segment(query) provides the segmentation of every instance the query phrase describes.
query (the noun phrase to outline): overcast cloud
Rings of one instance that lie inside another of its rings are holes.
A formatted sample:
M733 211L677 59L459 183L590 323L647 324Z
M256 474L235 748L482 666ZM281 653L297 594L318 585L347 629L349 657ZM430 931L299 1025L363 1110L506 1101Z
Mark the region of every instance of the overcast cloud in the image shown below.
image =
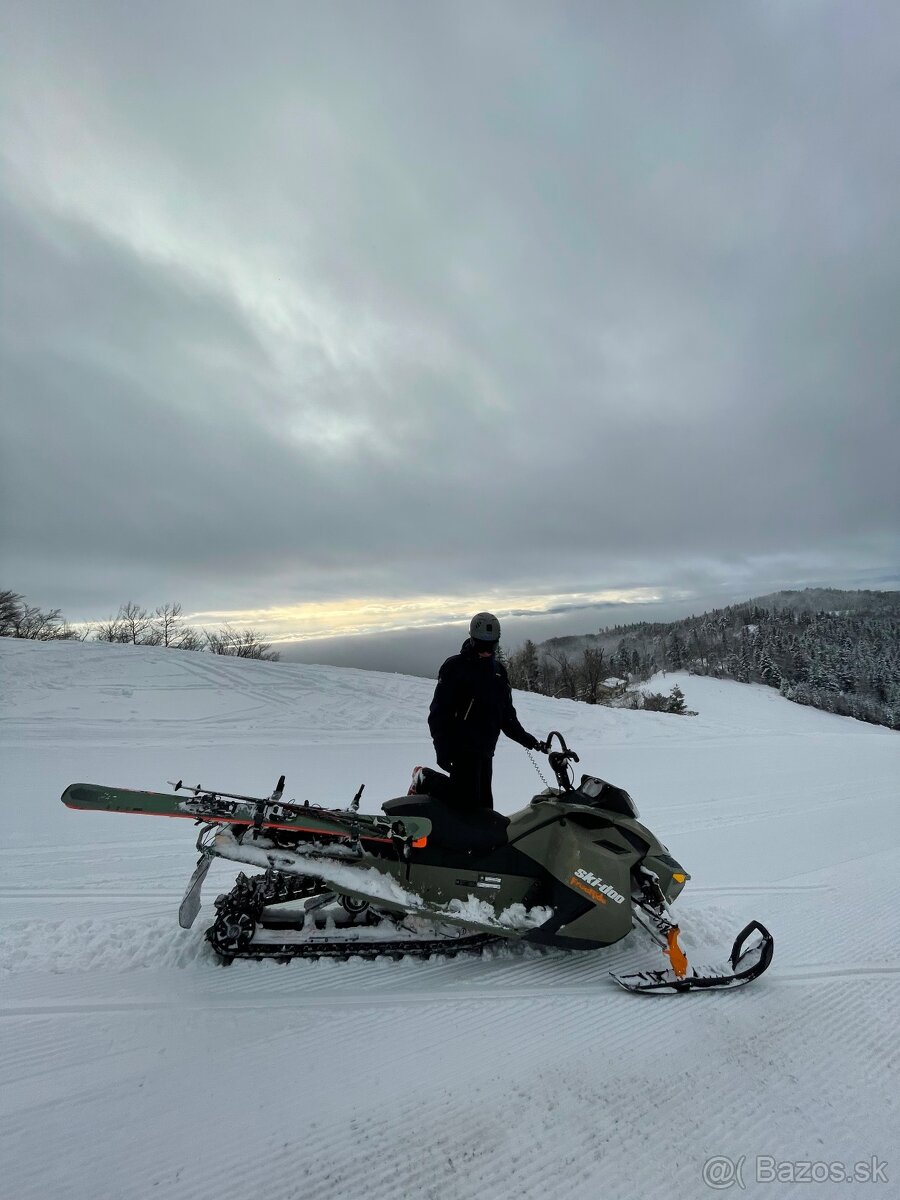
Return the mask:
M102 618L127 599L246 619L283 637L430 623L482 606L531 612L623 597L658 601L824 583L896 587L900 571L900 8L894 3L412 3L12 3L2 0L2 584L78 619Z

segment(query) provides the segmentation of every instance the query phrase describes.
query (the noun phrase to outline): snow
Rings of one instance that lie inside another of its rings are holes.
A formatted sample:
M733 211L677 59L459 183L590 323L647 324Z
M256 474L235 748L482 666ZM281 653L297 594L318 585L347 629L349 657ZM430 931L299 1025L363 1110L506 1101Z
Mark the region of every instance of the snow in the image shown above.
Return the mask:
M0 644L0 916L0 1150L4 1196L242 1200L264 1188L267 1198L357 1198L703 1197L702 1164L715 1155L741 1159L746 1190L768 1196L797 1195L799 1184L754 1181L756 1156L787 1162L887 1161L887 1188L819 1183L815 1196L896 1195L900 988L897 861L900 848L900 737L895 733L792 704L770 689L671 673L651 686L680 686L697 717L605 709L533 696L516 697L522 724L539 735L558 728L581 756L581 769L624 786L692 879L676 906L688 955L698 963L719 957L749 918L760 918L776 936L771 972L744 990L679 997L632 997L615 987L607 971L661 963L643 934L605 951L581 955L511 946L453 960L218 964L202 937L214 896L231 885L237 864L214 862L194 929L178 929L177 906L197 858L190 822L66 810L58 796L74 780L163 791L169 778L258 795L287 773L286 798L345 805L365 780L364 810L405 791L411 765L432 760L425 719L432 686L427 680L333 668L249 662L159 649L74 643L38 644L1 639ZM543 786L520 747L500 746L494 772L498 808L512 812Z

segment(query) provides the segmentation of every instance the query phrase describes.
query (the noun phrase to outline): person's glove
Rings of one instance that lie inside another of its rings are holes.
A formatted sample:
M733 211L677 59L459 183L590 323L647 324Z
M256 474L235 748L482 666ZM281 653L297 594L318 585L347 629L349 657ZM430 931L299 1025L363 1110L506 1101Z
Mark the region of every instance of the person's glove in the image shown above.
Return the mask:
M528 748L542 753L546 753L548 748L547 743L532 737L533 744Z

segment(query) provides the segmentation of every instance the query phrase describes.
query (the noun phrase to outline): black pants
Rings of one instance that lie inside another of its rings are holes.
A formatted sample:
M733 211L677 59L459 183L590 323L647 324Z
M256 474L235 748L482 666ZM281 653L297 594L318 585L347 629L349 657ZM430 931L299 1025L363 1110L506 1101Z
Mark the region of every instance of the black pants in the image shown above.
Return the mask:
M493 809L492 782L492 756L469 753L456 753L453 758L450 773L450 801L454 807L461 809Z

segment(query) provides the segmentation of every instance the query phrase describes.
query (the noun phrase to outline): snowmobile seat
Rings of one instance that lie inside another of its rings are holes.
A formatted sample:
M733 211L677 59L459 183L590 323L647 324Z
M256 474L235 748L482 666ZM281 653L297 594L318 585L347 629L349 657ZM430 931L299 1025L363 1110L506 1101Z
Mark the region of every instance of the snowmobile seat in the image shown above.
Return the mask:
M386 801L382 806L384 812L392 817L414 816L428 818L432 823L432 832L429 836L429 843L451 850L467 850L481 852L488 852L506 843L509 818L491 809L461 809L429 796L414 795Z

